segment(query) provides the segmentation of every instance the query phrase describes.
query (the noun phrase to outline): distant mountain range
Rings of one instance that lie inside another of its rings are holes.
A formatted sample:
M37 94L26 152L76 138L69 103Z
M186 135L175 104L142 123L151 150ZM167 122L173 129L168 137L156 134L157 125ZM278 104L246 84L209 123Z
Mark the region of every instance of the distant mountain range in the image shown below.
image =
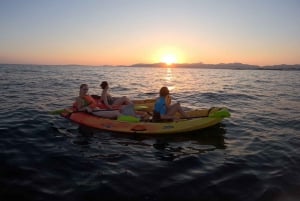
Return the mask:
M261 66L244 64L240 63L226 63L214 64L194 63L182 63L178 64L174 64L170 65L170 67L187 68L196 68L215 69L228 69L247 70L300 70L300 64L290 65L283 64L279 65ZM139 64L134 64L126 67L167 67L169 66L164 63L154 63L150 64L142 63L137 63Z
M167 65L164 63L154 63L150 64L144 63L136 63L138 64L128 65L96 65L99 67L162 67L183 68L193 68L214 69L226 69L247 70L300 70L300 64L290 65L285 64L277 65L264 66L252 65L240 63L225 63L215 64L193 63L183 63L177 64ZM0 62L0 65L15 66L31 66L29 65L36 66L91 66L89 65L68 64L66 65L48 65L26 64L1 64Z

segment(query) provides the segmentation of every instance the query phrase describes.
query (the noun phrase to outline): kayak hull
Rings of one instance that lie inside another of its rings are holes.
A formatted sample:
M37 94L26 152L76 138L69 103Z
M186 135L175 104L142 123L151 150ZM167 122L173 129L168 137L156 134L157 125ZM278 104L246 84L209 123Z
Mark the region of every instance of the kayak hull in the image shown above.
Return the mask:
M85 112L71 112L66 110L66 112L61 114L63 116L81 125L108 131L123 133L154 134L152 135L159 134L159 135L166 134L172 134L189 132L203 129L209 127L213 126L219 123L225 118L230 116L230 114L226 108L217 108L215 107L210 109L194 110L187 112L191 119L180 119L176 121L168 122L153 122L149 121L143 122L129 122L109 119L96 116L90 114Z

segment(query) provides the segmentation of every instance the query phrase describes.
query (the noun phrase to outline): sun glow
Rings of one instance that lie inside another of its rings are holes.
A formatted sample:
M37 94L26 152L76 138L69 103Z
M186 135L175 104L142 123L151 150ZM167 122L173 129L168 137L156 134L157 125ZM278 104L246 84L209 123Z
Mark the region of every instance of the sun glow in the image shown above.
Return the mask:
M173 64L178 64L186 62L186 60L185 56L182 51L181 48L173 46L165 46L157 49L154 53L152 57L152 61L156 63L158 62L162 63L166 66L171 67L176 65Z
M177 62L177 57L175 55L171 54L167 54L165 55L161 58L161 62L166 63L168 65L172 65L172 64Z

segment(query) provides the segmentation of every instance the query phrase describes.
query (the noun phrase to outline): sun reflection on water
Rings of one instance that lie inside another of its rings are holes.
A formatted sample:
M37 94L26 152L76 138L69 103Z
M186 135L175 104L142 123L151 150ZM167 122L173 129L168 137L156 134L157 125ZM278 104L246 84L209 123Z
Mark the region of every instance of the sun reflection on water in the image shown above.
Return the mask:
M173 77L172 73L172 69L170 68L165 69L167 70L166 73L165 80L168 81L172 81Z

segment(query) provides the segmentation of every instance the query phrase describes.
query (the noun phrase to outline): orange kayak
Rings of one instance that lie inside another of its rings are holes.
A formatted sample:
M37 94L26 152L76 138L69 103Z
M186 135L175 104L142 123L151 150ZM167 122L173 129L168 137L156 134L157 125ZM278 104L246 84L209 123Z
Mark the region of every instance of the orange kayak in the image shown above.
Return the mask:
M70 109L65 109L59 114L62 116L69 119L74 122L83 125L90 127L114 132L125 133L153 134L168 134L183 133L198 130L212 126L213 126L219 123L225 118L230 117L230 114L227 108L223 107L215 107L208 109L202 109L196 110L186 111L190 118L188 119L180 119L176 121L166 122L151 122L151 116L147 119L139 121L132 121L132 117L126 117L115 119L110 119L104 118L97 116L84 112L77 112ZM154 99L150 99L146 100L140 100L134 101L136 108L145 112L149 112L153 110Z

